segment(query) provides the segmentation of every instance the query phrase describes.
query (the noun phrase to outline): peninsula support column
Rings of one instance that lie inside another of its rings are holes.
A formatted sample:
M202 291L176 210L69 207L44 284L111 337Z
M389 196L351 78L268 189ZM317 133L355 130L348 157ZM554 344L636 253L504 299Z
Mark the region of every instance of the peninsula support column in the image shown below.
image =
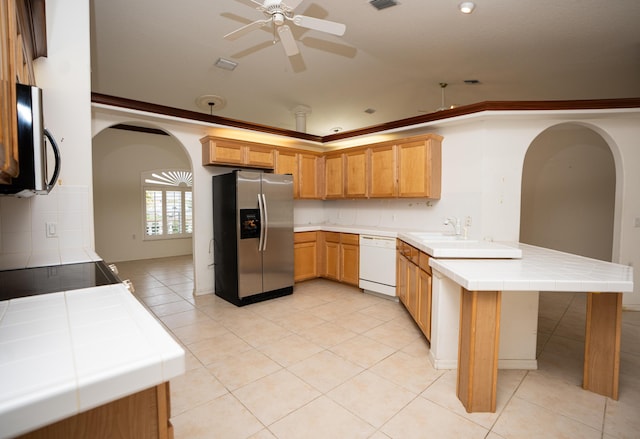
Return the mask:
M584 367L583 380L583 388L616 400L618 399L620 352L622 309L622 293L588 293L587 302Z
M457 396L463 404L467 412L496 412L496 397L500 324L501 291L471 291L461 288L460 327L458 351Z

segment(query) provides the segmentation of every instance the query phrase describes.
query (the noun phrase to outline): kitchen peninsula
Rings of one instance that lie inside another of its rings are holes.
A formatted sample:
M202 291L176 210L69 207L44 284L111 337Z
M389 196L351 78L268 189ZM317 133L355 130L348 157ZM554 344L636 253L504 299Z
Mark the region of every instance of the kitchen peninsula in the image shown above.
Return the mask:
M622 293L633 291L633 271L631 267L519 243L498 243L458 239L450 235L445 240L439 232L394 232L388 229L378 231L380 236L397 237L399 243L405 242L429 256L428 261L432 277L429 327L430 357L434 367L442 369L458 369L458 396L468 412L495 412L497 368L537 369L536 352L538 297L540 291L557 292L588 292L587 318L583 388L617 400L620 344ZM295 227L296 232L316 230L356 234L361 233L376 234L376 227L343 226L333 224Z

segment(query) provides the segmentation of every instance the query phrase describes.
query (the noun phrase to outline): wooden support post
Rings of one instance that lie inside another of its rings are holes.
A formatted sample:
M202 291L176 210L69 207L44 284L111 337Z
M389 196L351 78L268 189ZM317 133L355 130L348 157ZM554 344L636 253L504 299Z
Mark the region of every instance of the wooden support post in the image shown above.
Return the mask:
M616 400L618 399L620 351L622 308L622 293L588 293L587 306L585 348L583 388Z
M498 361L501 295L501 291L468 291L462 287L461 298L460 329L458 353L457 395L463 404L467 412L496 412L496 393Z

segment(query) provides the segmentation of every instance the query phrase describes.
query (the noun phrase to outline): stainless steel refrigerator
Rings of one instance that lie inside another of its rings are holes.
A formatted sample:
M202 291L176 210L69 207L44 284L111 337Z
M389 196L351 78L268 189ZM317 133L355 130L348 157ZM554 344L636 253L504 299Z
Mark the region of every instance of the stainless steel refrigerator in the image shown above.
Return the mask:
M215 294L238 306L293 293L293 176L250 171L233 171L232 173L213 176L213 203Z

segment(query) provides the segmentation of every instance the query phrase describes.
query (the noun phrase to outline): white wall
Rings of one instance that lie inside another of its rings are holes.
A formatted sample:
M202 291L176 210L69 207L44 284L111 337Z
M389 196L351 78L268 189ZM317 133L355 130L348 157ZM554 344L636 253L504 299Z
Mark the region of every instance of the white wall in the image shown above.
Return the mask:
M424 128L423 132L435 132L443 136L443 164L442 199L430 202L416 199L398 200L378 200L296 201L295 221L302 224L315 222L321 211L323 220L343 224L365 224L423 230L447 230L441 223L446 216L472 216L471 237L507 241L517 241L519 237L521 184L523 164L528 147L538 135L549 127L562 123L577 121L588 125L601 134L613 150L618 177L614 239L614 262L640 266L640 229L633 228L633 218L640 215L640 148L636 147L640 123L640 114L633 112L620 114L616 111L603 111L598 114L558 113L479 115L448 124L442 122ZM201 154L199 138L206 134L211 134L216 128L173 119L139 114L139 119L144 122L151 120L173 134L187 149L194 164L194 203L195 215L194 256L197 293L213 292L212 256L208 250L211 237L211 182L212 168L199 166ZM131 119L132 115L115 109L94 109L94 134L111 124ZM640 294L626 294L625 306L640 305ZM636 281L636 292L640 292L640 282Z
M54 188L50 195L22 199L0 198L0 256L14 253L48 251L59 252L75 246L93 248L93 223L90 191L91 181L91 127L89 2L63 1L49 1L46 5L48 56L35 61L35 73L37 85L43 89L43 98L45 127L51 131L61 150L62 163L58 186ZM48 220L58 222L59 238L44 238L45 224Z
M162 135L112 129L106 129L93 138L93 186L95 241L96 252L107 261L112 262L192 254L192 238L153 240L144 240L143 217L144 219L141 172L169 169L191 169L190 159L181 146L173 137Z

